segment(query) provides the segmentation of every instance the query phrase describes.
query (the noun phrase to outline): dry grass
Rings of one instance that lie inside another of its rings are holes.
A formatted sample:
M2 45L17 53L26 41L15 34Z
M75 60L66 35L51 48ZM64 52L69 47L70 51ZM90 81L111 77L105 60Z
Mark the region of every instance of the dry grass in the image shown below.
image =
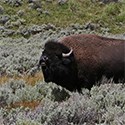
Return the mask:
M7 76L1 76L0 79L0 84L7 82L9 79Z
M11 105L6 107L7 109L18 108L18 107L22 107L26 108L27 107L31 109L35 109L40 103L40 101L20 101L22 102L17 102L13 104L11 104Z
M23 78L26 82L27 83L31 85L35 85L35 83L39 81L43 81L43 75L40 71L38 74L37 72L34 76L30 75L25 75Z
M26 83L30 85L34 85L37 83L35 82L42 81L43 80L43 76L41 72L40 72L36 73L36 74L32 76L33 75L24 75L23 77L15 76L11 77L6 75L0 77L0 84L4 84L5 83L11 79L19 80L22 79L25 81L26 81Z

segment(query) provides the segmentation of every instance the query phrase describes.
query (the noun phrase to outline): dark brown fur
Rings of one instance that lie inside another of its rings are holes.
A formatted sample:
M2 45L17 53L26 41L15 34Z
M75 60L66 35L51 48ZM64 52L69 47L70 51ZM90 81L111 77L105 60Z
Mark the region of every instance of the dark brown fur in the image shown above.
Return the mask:
M41 56L39 65L41 65L43 61L46 65L45 67L43 66L42 68L46 83L47 82L51 81L56 83L72 91L76 89L80 91L82 87L88 88L89 89L99 81L100 81L103 76L106 76L108 79L113 78L114 82L119 82L119 80L125 81L125 77L124 73L125 67L125 55L124 50L125 44L125 40L115 39L111 38L107 38L95 35L85 34L82 34L78 35L74 35L68 36L58 40L59 41L55 42L52 40L48 41L45 45L45 48L42 55ZM73 49L73 53L68 57L62 57L62 53L66 53L70 51L71 47Z
M124 50L125 44L125 40L116 39L103 37L95 35L85 34L81 34L83 35L74 35L66 37L63 38L59 40L59 42L68 47L73 49L74 55L77 63L78 71L78 76L81 82L85 82L84 86L88 88L88 87L91 88L95 82L97 82L102 78L100 77L105 76L108 78L114 78L114 82L118 82L119 79L125 79L124 73L125 67L125 55Z

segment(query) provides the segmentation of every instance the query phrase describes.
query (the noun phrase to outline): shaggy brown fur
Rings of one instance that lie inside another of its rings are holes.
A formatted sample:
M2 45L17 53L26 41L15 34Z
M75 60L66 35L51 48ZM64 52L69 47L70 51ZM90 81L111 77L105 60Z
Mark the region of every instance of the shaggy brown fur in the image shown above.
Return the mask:
M107 77L108 78L114 77L114 81L117 82L118 82L119 79L125 79L124 73L125 59L124 46L125 48L125 40L115 39L111 38L107 38L95 35L85 34L81 34L79 35L73 35L60 39L59 42L68 47L73 49L74 55L77 63L78 71L78 76L81 81L86 82L86 84L84 84L84 87L91 88L93 84L94 83L101 79L101 78L103 75Z

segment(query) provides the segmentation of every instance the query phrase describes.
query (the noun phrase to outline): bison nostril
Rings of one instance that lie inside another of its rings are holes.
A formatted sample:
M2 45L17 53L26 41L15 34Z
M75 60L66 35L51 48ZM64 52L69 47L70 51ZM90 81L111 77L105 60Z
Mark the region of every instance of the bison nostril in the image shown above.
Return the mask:
M48 57L46 56L42 56L42 60L45 61L49 60L48 59Z

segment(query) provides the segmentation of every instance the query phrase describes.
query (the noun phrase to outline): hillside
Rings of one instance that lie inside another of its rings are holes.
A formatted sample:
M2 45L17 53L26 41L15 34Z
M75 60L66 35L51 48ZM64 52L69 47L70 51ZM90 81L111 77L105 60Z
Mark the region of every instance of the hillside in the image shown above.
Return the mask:
M0 28L1 36L7 36L18 37L23 35L24 36L28 36L35 33L42 32L41 29L44 27L40 26L44 24L49 24L53 25L57 27L65 28L70 25L73 24L85 25L86 29L89 28L92 30L96 30L96 32L102 32L102 29L103 30L110 33L117 34L124 33L125 31L125 5L124 1L105 3L109 0L101 0L104 2L99 2L95 0L2 0L0 3ZM36 32L34 31L33 33L33 30L37 30Z

